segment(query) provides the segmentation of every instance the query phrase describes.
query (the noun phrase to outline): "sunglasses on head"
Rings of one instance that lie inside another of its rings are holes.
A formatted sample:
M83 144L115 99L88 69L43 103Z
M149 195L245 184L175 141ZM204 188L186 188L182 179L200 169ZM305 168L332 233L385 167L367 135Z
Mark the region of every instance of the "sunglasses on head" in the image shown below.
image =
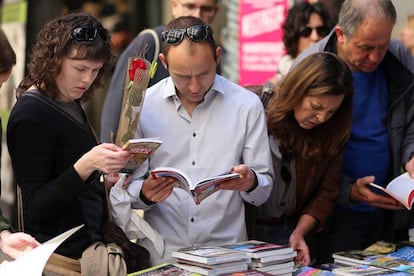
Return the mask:
M209 32L209 26L207 25L195 25L188 28L182 29L173 29L162 32L162 41L167 44L171 45L175 45L180 43L183 39L185 34L187 34L187 35L191 40L196 42L206 40L208 36Z
M316 30L317 34L322 37L327 35L329 32L329 28L325 26L321 26L313 28L311 27L306 27L308 26L301 28L299 32L301 36L305 37L309 37L313 31L314 30Z
M91 41L95 40L96 37L98 33L99 33L106 42L109 38L108 32L105 30L106 29L87 26L79 26L81 27L77 27L72 30L71 35L72 39L78 41Z

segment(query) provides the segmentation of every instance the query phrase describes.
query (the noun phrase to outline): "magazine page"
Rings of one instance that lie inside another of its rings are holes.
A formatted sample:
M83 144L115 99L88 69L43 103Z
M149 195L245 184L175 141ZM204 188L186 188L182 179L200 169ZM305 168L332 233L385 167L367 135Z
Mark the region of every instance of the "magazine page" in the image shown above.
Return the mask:
M69 230L45 242L36 248L28 252L19 258L13 261L5 261L0 264L0 275L4 276L27 275L42 275L45 265L49 258L55 250L61 243L78 230L84 226L80 225Z

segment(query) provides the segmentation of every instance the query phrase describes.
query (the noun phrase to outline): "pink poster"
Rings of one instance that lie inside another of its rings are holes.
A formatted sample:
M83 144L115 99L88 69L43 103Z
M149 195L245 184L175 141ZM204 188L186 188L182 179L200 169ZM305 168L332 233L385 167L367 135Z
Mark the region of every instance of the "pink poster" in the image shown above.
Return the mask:
M278 62L284 54L284 48L282 38L283 33L282 27L289 5L289 0L241 0L239 8L239 82L241 86L256 84L262 84L272 77L273 77L277 70Z

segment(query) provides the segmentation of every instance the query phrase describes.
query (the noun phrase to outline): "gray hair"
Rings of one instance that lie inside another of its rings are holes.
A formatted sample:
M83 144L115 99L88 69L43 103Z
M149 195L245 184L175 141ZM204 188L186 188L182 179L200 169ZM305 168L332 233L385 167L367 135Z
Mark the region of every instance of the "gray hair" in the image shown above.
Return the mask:
M339 15L338 25L340 25L345 35L349 37L353 36L358 28L365 20L370 19L376 19L385 20L395 25L396 19L396 11L394 6L391 0L345 0L342 5L340 10Z

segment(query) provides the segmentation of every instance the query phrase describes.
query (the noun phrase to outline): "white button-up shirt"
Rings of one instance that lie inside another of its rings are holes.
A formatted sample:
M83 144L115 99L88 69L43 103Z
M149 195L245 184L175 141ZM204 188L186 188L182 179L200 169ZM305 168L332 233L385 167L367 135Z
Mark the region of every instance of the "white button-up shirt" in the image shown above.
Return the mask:
M131 206L145 210L145 218L153 228L163 235L165 243L165 251L162 257L150 248L152 264L163 262L171 262L171 252L182 247L205 245L218 245L247 240L243 200L257 206L265 202L272 190L272 169L269 142L263 107L257 95L231 82L220 76L216 75L213 85L206 95L203 102L198 105L190 116L177 96L170 76L147 90L140 118L138 137L159 137L163 143L151 156L149 162L134 173L132 182L128 189L129 194L133 197ZM139 195L144 178L150 170L162 166L174 167L184 171L194 181L224 173L239 164L245 164L255 171L258 181L258 187L249 193L229 190L220 190L202 201L200 205L196 205L190 195L182 189L174 188L173 193L163 202L148 206L140 200Z

